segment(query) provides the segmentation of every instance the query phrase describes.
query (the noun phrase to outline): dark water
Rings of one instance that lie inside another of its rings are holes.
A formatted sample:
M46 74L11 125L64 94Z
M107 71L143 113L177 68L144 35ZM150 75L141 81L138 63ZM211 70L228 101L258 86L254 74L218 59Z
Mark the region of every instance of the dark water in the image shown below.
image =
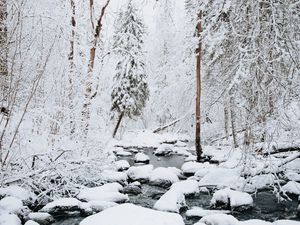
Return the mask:
M161 156L159 157L154 155L153 153L154 149L152 148L146 148L142 150L144 151L143 152L149 156L150 160L150 164L154 166L154 168L161 167L174 167L181 168L182 164L184 163L184 159L185 157L181 155L177 155ZM119 160L124 159L128 161L131 166L135 165L134 158L134 153L133 156L125 157L118 157Z
M231 214L239 220L260 219L273 222L272 221L280 219L291 219L300 220L296 215L298 203L297 200L282 202L278 203L278 200L274 194L267 191L263 191L253 196L254 202L254 207L246 211L240 212L233 211ZM149 185L145 183L142 187L142 193L138 195L129 195L130 201L128 202L135 204L143 206L143 207L152 208L157 200L168 190L166 189ZM152 155L153 149L145 149L144 151L150 158L150 164L154 165L154 167L175 167L180 168L184 161L184 156L173 155L164 157L158 157L153 154ZM194 196L186 197L186 202L189 208L195 206L199 206L208 209L212 195L201 193ZM52 225L77 225L85 218L79 215L73 215L71 216L63 216L54 218L58 221ZM180 213L183 217L186 225L191 225L197 222L199 218L185 218L185 212ZM119 157L119 159L125 159L129 161L130 165L134 165L133 156L129 157Z

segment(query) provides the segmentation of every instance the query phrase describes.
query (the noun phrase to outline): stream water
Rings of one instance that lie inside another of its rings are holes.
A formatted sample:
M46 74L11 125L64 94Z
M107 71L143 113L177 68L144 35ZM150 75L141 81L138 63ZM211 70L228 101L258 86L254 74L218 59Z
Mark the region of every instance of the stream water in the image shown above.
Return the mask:
M262 191L253 196L254 202L254 208L241 212L232 211L232 215L240 220L256 219L260 219L268 221L272 221L280 219L292 219L299 220L296 214L298 203L296 199L289 201L279 202L275 195L269 191ZM143 184L142 189L142 193L138 195L129 195L130 203L136 204L145 207L152 208L155 203L166 191L165 189L147 184ZM175 167L180 168L184 161L184 157L179 155L174 155L163 157L157 157L152 153L154 149L145 149L144 151L150 158L150 163L155 167ZM198 206L209 209L209 205L212 195L201 193L194 196L186 197L186 202L189 207ZM74 214L70 216L65 216L55 217L56 221L53 225L77 225L85 218L78 214ZM183 217L186 225L191 225L197 222L199 218L185 218L185 212L180 213ZM129 161L130 165L134 165L133 157L120 157L120 159L125 159Z

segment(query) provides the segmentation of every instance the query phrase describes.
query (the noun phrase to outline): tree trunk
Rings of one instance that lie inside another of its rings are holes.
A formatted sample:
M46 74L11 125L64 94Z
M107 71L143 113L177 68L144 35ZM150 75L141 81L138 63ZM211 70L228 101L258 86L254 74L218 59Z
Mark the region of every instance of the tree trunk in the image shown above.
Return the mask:
M87 77L85 87L85 98L82 112L83 120L83 129L84 135L86 138L88 131L89 127L90 111L91 100L96 96L96 93L92 93L92 78L95 61L97 45L98 45L102 28L102 24L105 13L108 6L111 0L107 0L106 4L102 7L101 13L97 21L96 27L94 33L94 39L91 47L90 50ZM90 17L92 21L93 19L93 0L90 0ZM91 20L92 26L94 26L93 20L92 22Z
M124 113L121 113L119 116L119 118L113 133L113 138L114 138L116 134L121 123L121 121L124 115Z
M234 148L237 148L238 147L236 135L236 128L235 124L236 116L234 108L234 102L233 97L230 97L230 112L231 122L231 126L233 141Z
M201 99L201 60L202 42L201 38L202 26L202 11L200 11L198 15L197 33L197 37L199 38L198 48L196 50L196 80L197 84L196 101L196 122L195 141L195 145L197 157L197 161L201 160L202 151L201 140L201 105L200 107Z
M73 113L74 108L74 104L73 100L74 96L74 89L73 78L75 70L74 54L75 42L75 38L76 22L75 18L76 14L75 8L75 4L74 0L70 0L71 12L71 28L70 47L70 51L68 56L69 62L69 87L68 94L69 100L70 118L70 130L71 138L74 133L75 133L75 129L74 112Z
M1 97L0 95L1 101L1 107L7 107L7 104L9 92L9 86L8 81L9 83L8 72L8 66L7 62L8 58L8 44L7 42L8 38L6 22L7 18L7 0L0 0L0 73Z
M224 124L225 136L228 141L229 135L229 125L228 123L229 119L228 110L227 103L225 103L224 110Z

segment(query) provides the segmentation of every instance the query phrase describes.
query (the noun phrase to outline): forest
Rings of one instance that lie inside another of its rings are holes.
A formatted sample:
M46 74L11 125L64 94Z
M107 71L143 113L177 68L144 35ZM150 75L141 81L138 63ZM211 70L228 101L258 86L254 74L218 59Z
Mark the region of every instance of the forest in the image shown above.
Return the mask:
M56 0L0 0L0 225L300 225L300 0Z

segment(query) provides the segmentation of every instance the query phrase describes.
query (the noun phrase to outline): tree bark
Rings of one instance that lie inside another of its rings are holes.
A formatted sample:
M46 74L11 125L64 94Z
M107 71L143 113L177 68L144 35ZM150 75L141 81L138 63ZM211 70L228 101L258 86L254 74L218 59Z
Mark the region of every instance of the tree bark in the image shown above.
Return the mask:
M228 141L229 135L229 128L228 130L229 126L228 121L229 121L228 108L226 103L225 102L224 111L224 124L225 136Z
M8 75L8 66L7 62L8 58L8 44L7 42L8 38L6 22L7 18L7 0L0 0L0 76L1 94L0 99L1 103L1 107L7 107L8 96L9 92Z
M121 123L121 121L124 115L123 111L119 116L119 118L113 133L113 138L114 138L116 134Z
M233 141L234 148L237 148L238 147L236 135L236 128L235 124L236 116L234 108L234 102L233 97L230 97L230 112L231 122L231 126Z
M196 50L196 84L197 88L196 97L196 122L195 141L195 145L197 157L197 161L201 161L202 150L201 141L201 104L200 106L201 100L201 63L202 43L201 37L202 27L202 11L200 11L198 15L197 32L197 37L199 38L198 47Z

